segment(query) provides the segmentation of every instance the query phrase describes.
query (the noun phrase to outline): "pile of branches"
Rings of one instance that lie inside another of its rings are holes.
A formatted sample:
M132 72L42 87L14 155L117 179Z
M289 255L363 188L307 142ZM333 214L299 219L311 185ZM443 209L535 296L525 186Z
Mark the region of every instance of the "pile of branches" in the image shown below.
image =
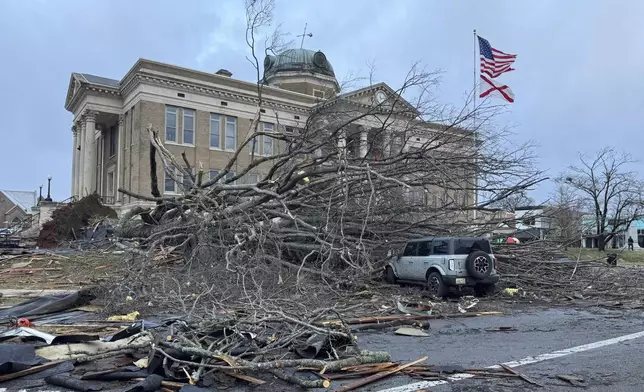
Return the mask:
M318 309L303 317L266 307L215 314L196 323L175 322L171 325L169 335L164 334L153 347L152 363L162 364L165 375L177 381L200 385L212 383L213 374L218 372L256 384L265 382L254 377L265 374L305 388L329 387L329 381L322 379L308 379L295 373L296 368L305 368L309 370L334 372L348 366L387 362L391 360L389 354L382 352L372 352L358 349L348 327L324 328L314 325L317 319L339 314L337 309Z
M508 244L495 247L495 255L499 261L497 268L502 277L501 282L505 287L518 288L525 294L546 300L565 299L574 300L595 299L609 300L624 299L639 300L643 291L641 287L644 282L644 274L637 269L618 267L610 265L603 253L598 253L597 260L583 261L564 257L558 244L547 241L537 241L526 244Z
M152 229L142 243L147 250L163 247L180 247L193 259L214 263L231 272L248 263L277 264L301 273L313 273L324 278L352 279L379 271L387 252L410 238L431 235L472 234L487 229L474 220L476 210L484 210L487 205L540 182L544 178L532 166L528 148L506 150L499 142L502 132L463 129L460 125L474 114L468 113L439 124L422 119L429 109L423 98L415 108L402 100L402 92L430 83L431 75L417 70L411 73L404 87L383 104L367 108L340 97L313 108L305 124L294 136L284 133L278 117L269 119L278 123L271 132L259 126L264 121L260 108L271 110L270 103L260 104L255 118L235 153L224 168L210 179L199 162L192 162L184 156L176 157L168 150L154 126L147 127L150 140L151 196L135 194L120 188L121 193L156 203L156 207L140 214L143 222ZM163 173L183 188L182 196L169 196L160 194L158 177ZM270 138L275 149L271 156L254 156L251 147L259 138ZM477 202L477 194L493 195L485 203ZM258 183L249 183L249 174L259 174Z

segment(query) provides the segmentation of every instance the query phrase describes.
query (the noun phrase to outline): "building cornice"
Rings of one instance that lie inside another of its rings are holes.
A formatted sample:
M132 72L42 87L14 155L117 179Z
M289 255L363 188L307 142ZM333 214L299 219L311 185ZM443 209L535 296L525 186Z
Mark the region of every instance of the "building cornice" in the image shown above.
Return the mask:
M147 74L144 72L138 72L131 75L128 81L122 88L122 96L126 97L140 84L152 85L171 88L178 91L201 94L227 100L256 105L259 104L259 100L256 96L214 88L200 84L177 80L170 78ZM301 106L274 101L269 98L262 98L267 107L305 114L310 112L311 106L301 105Z

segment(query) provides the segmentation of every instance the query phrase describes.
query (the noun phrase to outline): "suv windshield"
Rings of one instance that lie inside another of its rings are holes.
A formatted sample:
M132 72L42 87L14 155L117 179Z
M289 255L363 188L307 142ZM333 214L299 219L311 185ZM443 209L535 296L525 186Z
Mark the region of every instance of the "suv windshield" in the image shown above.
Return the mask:
M454 255L467 255L475 251L480 250L485 252L491 255L492 252L489 241L485 239L476 239L473 238L469 239L454 239Z

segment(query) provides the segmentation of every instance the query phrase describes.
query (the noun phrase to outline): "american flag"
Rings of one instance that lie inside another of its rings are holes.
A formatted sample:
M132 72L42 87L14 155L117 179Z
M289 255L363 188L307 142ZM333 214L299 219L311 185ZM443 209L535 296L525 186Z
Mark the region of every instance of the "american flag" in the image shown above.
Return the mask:
M480 68L481 75L485 74L491 78L495 78L503 73L515 70L511 67L517 56L512 54L508 54L492 47L488 41L481 37L477 37L478 39L480 51L481 69Z

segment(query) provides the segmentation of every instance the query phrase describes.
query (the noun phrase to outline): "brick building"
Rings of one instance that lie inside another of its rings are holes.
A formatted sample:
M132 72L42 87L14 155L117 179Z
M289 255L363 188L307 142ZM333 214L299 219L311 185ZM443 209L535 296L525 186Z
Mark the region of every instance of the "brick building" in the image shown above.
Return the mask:
M178 158L184 152L192 167L202 168L209 176L218 175L238 148L251 134L251 122L257 111L258 99L258 84L235 79L227 69L211 73L140 59L120 81L82 73L72 73L64 107L74 115L72 128L73 138L72 195L80 197L96 191L109 204L121 211L143 202L116 191L120 188L139 194L151 195L148 123L159 132L166 148ZM340 88L331 65L323 53L302 49L291 49L274 56L267 56L264 62L262 105L262 126L266 131L296 134L299 129L305 126L312 109L339 95ZM247 146L248 153L241 153L229 177L257 156L263 157L278 153L284 147L270 136L261 136L260 140ZM363 106L382 102L395 92L383 82L371 87L340 94L345 98ZM365 119L357 122L354 137L359 141L356 153L364 154L370 137L370 121ZM181 192L181 186L164 173L162 165L157 164L157 176L162 193L172 194ZM252 183L265 174L269 167L261 166L238 181ZM390 140L379 140L385 150L392 144ZM420 144L427 140L418 135L412 142Z

